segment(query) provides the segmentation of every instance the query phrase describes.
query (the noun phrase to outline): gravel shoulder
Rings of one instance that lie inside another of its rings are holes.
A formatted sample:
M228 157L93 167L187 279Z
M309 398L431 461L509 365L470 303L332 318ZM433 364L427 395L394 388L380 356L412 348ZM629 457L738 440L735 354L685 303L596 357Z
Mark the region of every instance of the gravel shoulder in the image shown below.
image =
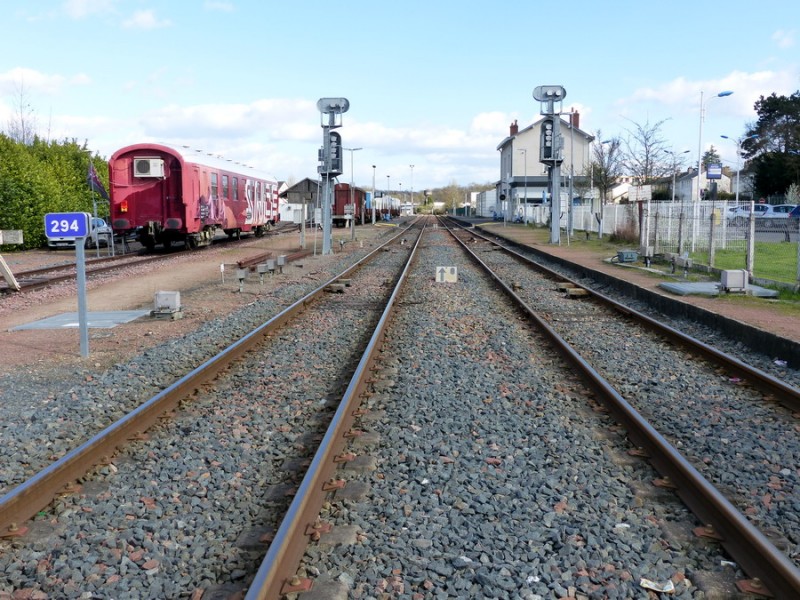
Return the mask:
M553 245L542 241L547 234L543 230L509 225L501 231L497 230L497 234L534 247L539 251L577 263L584 266L613 276L672 299L690 304L733 319L796 342L800 342L800 305L739 294L730 294L718 297L690 296L677 296L669 293L658 287L660 283L671 280L667 275L660 276L642 269L608 262L605 260L614 255L584 244L577 240L568 245ZM488 232L494 232L492 225L484 228Z
M174 259L154 266L132 267L87 283L88 311L151 309L157 291L179 291L184 317L178 320L143 318L108 329L89 329L89 358L80 357L79 329L18 330L12 331L14 327L59 314L78 311L75 283L65 283L27 294L4 295L0 300L0 345L3 349L0 375L25 374L39 378L57 378L76 371L94 371L106 369L169 339L181 337L211 319L223 317L274 292L276 286L315 278L315 274L341 257L371 246L388 232L385 228L367 227L358 231L359 238L353 242L341 232L334 230L333 237L347 239L342 250L336 240L333 256L313 255L313 239L305 245L312 255L287 266L282 274L266 277L262 286L257 274L251 273L241 293L232 268L237 261L268 251L276 255L293 253L301 249L299 233L284 234L182 253ZM72 252L42 251L4 256L13 272L75 260ZM220 268L221 263L227 265L224 282Z

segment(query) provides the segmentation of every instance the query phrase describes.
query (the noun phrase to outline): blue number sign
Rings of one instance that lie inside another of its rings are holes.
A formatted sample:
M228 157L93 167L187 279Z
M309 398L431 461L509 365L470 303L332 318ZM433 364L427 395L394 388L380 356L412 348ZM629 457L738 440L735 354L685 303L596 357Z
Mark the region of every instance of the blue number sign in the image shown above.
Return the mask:
M44 216L45 230L46 238L56 238L71 237L75 238L88 236L90 231L89 225L90 221L90 213L49 213Z

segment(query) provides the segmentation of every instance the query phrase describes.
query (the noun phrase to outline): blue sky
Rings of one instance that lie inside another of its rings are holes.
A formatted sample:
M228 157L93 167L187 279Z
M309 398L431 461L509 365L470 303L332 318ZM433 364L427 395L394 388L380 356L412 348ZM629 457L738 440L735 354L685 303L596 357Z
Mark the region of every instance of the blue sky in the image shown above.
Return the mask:
M727 164L736 167L735 144L718 136L739 137L756 117L752 104L762 95L788 95L800 89L800 2L792 0L762 2L681 0L665 3L575 0L561 4L531 0L407 0L403 2L288 0L1 0L5 30L0 39L0 128L5 131L23 96L32 109L38 132L52 139L75 138L106 158L122 146L149 140L185 144L266 170L282 181L316 176L317 149L323 141L316 101L322 97L346 97L351 103L340 130L345 147L364 149L352 153L355 183L371 188L374 168L378 185L405 190L499 180L498 146L516 119L522 128L540 118L540 105L531 97L534 86L556 84L568 90L563 110L577 109L582 130L623 137L636 125L664 120L662 136L692 164L697 162L701 90L707 102L702 147L714 144ZM350 152L345 152L344 182L350 179ZM725 89L735 93L725 98L712 98Z

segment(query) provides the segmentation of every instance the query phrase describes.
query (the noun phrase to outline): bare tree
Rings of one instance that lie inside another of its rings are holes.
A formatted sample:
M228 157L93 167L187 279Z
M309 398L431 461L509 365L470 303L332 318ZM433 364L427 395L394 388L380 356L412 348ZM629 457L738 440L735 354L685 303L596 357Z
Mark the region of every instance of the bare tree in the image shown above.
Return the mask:
M432 197L434 201L442 202L444 205L444 212L452 212L452 211L464 201L464 194L462 188L460 188L456 180L451 180L447 187L432 189Z
M603 141L599 141L592 146L592 157L589 176L592 187L596 185L599 190L599 196L603 204L610 200L608 194L616 185L623 172L624 164L624 158L621 148L622 143L619 137L615 137ZM595 140L602 140L602 132L597 130L595 136Z
M617 136L604 141L601 130L596 130L595 140L600 140L592 146L592 158L590 166L590 177L592 188L596 184L599 190L599 201L592 207L598 226L598 235L601 240L604 229L604 206L609 200L609 193L616 185L623 171L624 160L621 150L621 140Z
M15 94L15 112L9 119L7 126L7 134L9 138L26 145L32 143L37 134L38 125L33 107L24 86L24 80L21 79L17 87Z
M642 124L631 121L633 128L625 131L629 134L624 141L624 165L628 174L635 178L638 184L646 185L671 173L672 161L667 151L668 145L661 133L661 127L667 118L652 124L648 121Z

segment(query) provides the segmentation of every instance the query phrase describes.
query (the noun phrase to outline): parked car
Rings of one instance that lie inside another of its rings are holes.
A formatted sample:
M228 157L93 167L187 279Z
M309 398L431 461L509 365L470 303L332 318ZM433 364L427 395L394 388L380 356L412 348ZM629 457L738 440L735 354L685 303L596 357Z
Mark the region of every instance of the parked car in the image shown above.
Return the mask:
M767 228L777 227L785 224L790 212L797 206L789 204L776 205L760 204L754 204L753 209L755 216L757 225ZM744 226L749 222L750 209L749 205L742 205L729 210L728 223L732 225Z
M84 247L89 248L93 248L98 246L108 246L113 232L111 227L101 218L94 217L90 221L90 233L85 239ZM52 249L64 247L71 248L75 248L75 238L71 237L48 238L48 248Z
M729 225L740 226L744 226L749 222L750 212L750 206L747 204L733 207L729 209L728 222ZM754 204L753 209L757 219L769 210L769 205L765 204Z
M788 216L790 226L794 228L798 228L800 221L800 205L796 205L790 212Z
M783 204L781 205L770 205L769 209L766 214L762 216L764 226L768 228L777 227L781 227L785 225L791 212L797 206L792 204Z

